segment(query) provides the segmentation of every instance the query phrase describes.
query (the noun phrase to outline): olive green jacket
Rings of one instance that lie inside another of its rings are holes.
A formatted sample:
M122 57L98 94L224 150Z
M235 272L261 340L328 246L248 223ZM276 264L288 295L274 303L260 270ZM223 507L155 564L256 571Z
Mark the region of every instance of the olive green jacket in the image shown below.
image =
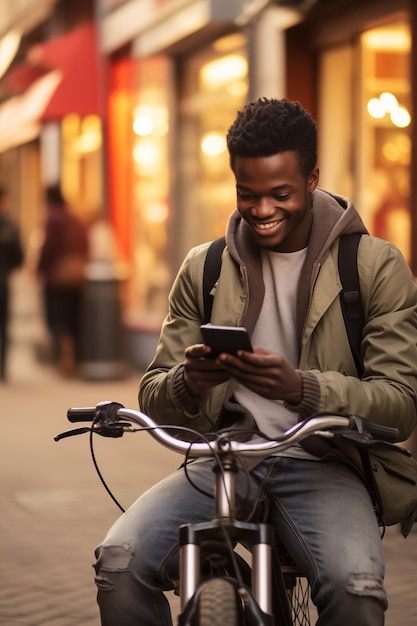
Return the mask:
M358 253L358 266L365 319L362 343L364 374L359 380L348 341L339 300L341 288L337 256L340 235L352 232L368 233L352 202L323 190L315 190L312 203L313 221L306 258L299 281L296 317L299 339L299 367L303 382L303 397L299 406L285 405L302 419L318 411L360 415L372 421L399 429L401 441L409 436L417 421L416 405L417 391L417 286L409 268L398 249L390 243L368 235L361 237ZM202 342L199 326L203 321L203 269L209 242L191 250L185 259L170 293L168 314L164 322L155 358L149 366L140 383L139 402L141 409L161 424L189 426L201 432L235 424L245 428L253 424L253 417L233 401L233 381L216 387L205 397L197 398L190 395L184 383L183 364L185 347ZM260 252L247 225L236 211L230 217L226 235L226 247L223 253L221 274L216 286L211 322L216 324L246 326L251 334L261 309L264 291Z

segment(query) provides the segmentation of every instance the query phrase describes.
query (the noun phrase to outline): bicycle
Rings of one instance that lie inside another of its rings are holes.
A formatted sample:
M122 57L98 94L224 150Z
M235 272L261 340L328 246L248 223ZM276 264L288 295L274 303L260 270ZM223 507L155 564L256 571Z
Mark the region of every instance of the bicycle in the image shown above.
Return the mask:
M56 435L55 440L87 432L109 437L121 437L126 432L146 430L160 443L169 449L183 455L187 461L192 458L213 457L215 515L211 520L196 524L183 524L179 529L179 555L180 559L178 592L180 599L180 613L177 626L289 626L308 626L310 622L308 606L309 587L300 588L298 581L304 574L292 563L267 523L242 521L236 518L236 504L235 481L239 456L260 457L281 452L310 435L325 437L372 438L393 442L398 440L398 429L375 425L357 416L347 416L327 414L316 415L295 425L277 440L267 440L255 443L236 441L233 430L226 430L203 437L203 441L192 442L179 439L169 434L166 427L156 424L149 416L115 402L101 402L95 407L70 408L66 414L70 422L92 422L91 426L79 427ZM234 550L238 544L248 548L251 556L248 560Z

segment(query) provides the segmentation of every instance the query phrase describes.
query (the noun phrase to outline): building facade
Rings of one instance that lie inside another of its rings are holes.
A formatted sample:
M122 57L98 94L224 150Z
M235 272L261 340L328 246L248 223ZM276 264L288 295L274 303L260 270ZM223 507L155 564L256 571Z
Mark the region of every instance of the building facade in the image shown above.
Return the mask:
M95 0L87 17L96 36L97 110L83 111L79 102L86 86L79 83L79 98L73 109L49 118L43 114L39 139L2 152L0 161L13 168L25 149L38 153L41 177L60 176L69 197L85 215L104 210L114 228L119 254L129 269L123 301L126 324L133 336L144 341L156 336L166 309L168 291L180 264L189 247L222 235L235 202L234 182L228 163L225 135L239 108L257 96L286 97L300 101L318 121L320 185L352 198L370 231L397 244L416 273L417 267L417 187L412 174L416 167L415 114L417 9L413 0L280 0ZM149 354L140 343L135 349L147 361ZM37 176L34 164L26 179ZM69 30L80 26L74 21Z

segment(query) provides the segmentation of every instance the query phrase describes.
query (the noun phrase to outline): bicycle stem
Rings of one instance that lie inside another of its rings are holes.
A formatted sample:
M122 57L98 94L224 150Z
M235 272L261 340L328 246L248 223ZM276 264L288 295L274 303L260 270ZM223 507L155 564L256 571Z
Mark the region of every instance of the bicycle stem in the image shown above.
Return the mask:
M221 461L213 466L213 473L215 474L214 491L215 518L230 519L235 517L235 494L236 476L238 472L238 465L232 455L226 455Z

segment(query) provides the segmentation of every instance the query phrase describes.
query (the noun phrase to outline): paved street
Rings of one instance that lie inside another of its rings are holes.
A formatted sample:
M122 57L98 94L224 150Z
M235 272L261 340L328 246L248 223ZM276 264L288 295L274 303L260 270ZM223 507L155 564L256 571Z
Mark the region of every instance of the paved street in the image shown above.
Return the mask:
M0 519L0 624L11 626L99 626L92 575L93 549L111 523L118 515L118 510L100 484L91 462L87 435L55 443L52 436L68 427L65 417L69 406L92 405L104 399L113 399L135 408L139 373L134 373L123 381L93 383L79 380L64 381L49 364L40 364L35 357L34 345L42 339L44 331L39 316L35 291L31 300L26 293L16 299L9 383L0 385L1 410L0 499L1 512ZM112 490L125 507L141 492L178 465L178 457L157 445L147 434L142 433L115 440L101 440L96 443L96 454L100 467ZM396 529L388 529L384 543L387 559L387 587L391 604L385 626L415 626L417 622L416 584L417 580L417 531L404 541Z

